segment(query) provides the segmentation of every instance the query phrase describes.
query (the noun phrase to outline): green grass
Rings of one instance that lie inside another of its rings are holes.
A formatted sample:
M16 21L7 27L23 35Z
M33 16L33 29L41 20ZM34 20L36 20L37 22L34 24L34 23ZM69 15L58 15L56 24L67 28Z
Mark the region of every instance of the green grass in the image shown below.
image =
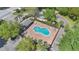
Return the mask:
M72 27L74 25L75 21L74 21L67 16L64 16L68 21L69 26Z

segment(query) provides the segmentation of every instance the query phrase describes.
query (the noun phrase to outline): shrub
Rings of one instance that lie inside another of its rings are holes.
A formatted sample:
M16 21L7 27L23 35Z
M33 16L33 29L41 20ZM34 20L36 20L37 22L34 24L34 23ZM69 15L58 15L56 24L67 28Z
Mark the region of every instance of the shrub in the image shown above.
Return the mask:
M17 37L15 36L19 35L20 29L20 25L19 24L14 22L15 23L10 23L6 21L3 21L0 26L0 36L6 40L7 40L11 37Z
M33 38L27 37L23 37L22 41L20 42L16 48L16 50L23 51L44 51L48 50L49 45L43 41L42 40L34 39L33 41Z

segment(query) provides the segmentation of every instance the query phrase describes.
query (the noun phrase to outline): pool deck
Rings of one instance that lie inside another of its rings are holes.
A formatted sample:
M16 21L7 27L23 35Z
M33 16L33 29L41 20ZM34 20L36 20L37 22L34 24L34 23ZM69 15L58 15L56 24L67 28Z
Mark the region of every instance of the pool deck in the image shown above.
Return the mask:
M34 39L40 39L47 42L48 44L52 44L52 43L54 40L57 34L58 30L57 28L49 26L49 25L44 24L40 22L35 21L26 31L27 32L26 36L29 36L33 38ZM48 29L50 32L50 36L45 36L37 33L32 29L36 26L40 26L41 27L48 28Z

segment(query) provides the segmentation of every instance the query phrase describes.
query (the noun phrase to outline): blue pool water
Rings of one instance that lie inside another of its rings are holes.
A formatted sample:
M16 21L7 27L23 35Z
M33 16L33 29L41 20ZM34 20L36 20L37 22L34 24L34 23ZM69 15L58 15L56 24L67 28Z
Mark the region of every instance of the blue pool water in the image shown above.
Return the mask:
M50 34L49 30L47 29L49 28L44 28L37 26L36 26L32 29L34 29L34 31L45 36L49 36Z
M40 16L39 18L44 19L45 17L44 16Z

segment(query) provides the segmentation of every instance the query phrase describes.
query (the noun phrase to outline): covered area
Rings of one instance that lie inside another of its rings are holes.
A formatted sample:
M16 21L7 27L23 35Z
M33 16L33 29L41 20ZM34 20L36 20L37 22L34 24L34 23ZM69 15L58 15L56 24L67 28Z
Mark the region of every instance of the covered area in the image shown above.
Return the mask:
M33 21L29 19L25 19L25 20L21 22L21 26L24 27L22 29L24 30L28 28L33 22Z

